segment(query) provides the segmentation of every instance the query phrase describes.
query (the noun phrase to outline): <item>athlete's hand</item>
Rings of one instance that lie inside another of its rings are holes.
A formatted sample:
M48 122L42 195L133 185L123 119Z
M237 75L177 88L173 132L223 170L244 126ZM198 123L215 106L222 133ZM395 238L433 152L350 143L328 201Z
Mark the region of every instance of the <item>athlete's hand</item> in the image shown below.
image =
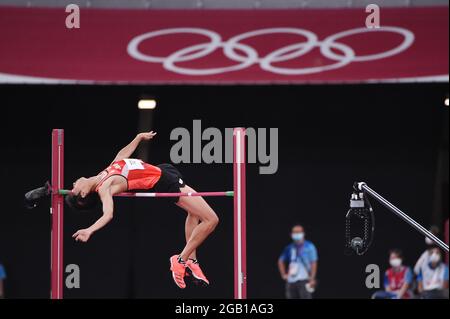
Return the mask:
M71 236L75 239L75 241L87 242L92 234L92 233L93 232L88 229L82 229L80 230L79 230Z
M152 131L148 132L139 133L137 136L140 140L145 141L151 140L157 133Z

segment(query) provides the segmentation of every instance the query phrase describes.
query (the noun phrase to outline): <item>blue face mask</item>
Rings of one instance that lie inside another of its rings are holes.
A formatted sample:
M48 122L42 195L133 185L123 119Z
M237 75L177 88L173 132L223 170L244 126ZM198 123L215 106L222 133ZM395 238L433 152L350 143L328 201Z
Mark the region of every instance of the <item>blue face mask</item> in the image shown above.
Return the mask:
M303 233L295 233L291 235L292 239L292 240L298 242L302 242L304 240L305 234Z

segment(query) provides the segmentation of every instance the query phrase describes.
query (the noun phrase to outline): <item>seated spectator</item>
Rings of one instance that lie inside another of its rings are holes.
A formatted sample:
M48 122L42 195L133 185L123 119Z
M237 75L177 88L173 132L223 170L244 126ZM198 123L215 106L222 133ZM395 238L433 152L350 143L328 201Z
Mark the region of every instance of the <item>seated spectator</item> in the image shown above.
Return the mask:
M437 247L435 243L430 239L427 237L425 237L425 243L427 247L426 249L422 254L416 263L414 267L414 271L415 275L419 275L421 269L423 264L425 263L429 263L429 258L433 249L433 248ZM439 233L440 233L439 227L433 225L433 226L430 227L430 232L437 237L439 237Z
M428 262L422 264L420 270L417 280L418 280L418 288L421 298L426 299L447 299L448 297L449 277L448 268L442 260L442 254L440 249L436 247L431 250Z
M6 273L4 268L2 264L0 262L0 299L3 299L5 297L4 290L4 281L6 278Z
M385 290L376 292L372 297L374 299L409 299L413 297L412 293L411 288L413 281L413 275L411 269L408 267L403 265L403 256L402 252L398 249L394 249L390 251L389 259L389 263L391 267L385 272L384 282L384 286Z

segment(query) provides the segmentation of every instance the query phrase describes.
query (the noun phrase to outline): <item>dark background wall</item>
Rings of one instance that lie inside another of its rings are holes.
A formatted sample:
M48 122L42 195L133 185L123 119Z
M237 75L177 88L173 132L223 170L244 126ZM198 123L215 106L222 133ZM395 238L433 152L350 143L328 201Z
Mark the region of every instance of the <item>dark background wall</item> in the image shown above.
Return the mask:
M431 221L437 158L444 122L449 110L442 105L447 85L434 84L339 86L189 87L65 86L0 86L1 108L0 114L1 144L0 168L2 203L0 210L0 258L8 270L7 296L19 298L45 298L49 297L50 215L46 205L29 212L22 208L23 193L50 178L50 133L52 128L64 128L66 133L66 184L68 188L78 176L94 175L110 162L119 149L137 134L138 114L136 103L141 93L146 92L156 96L159 104L154 113L154 128L159 134L151 145L150 162L170 162L169 153L172 144L168 137L173 128L181 126L192 130L192 120L201 118L203 128L213 126L222 129L235 126L279 128L279 169L276 175L258 175L258 165L250 163L248 174L248 266L249 296L253 298L283 298L283 288L275 263L282 249L289 242L289 230L292 223L301 223L306 227L307 237L318 246L320 285L316 296L322 298L368 297L373 292L364 287L365 266L371 262L386 267L388 249L398 247L404 250L407 264L412 264L425 247L424 238L396 217L375 203L377 226L374 246L364 257L345 256L344 251L344 220L353 181L364 180L427 227ZM117 199L115 220L86 244L75 243L70 237L75 231L88 226L98 218L100 213L81 214L65 210L65 264L76 263L81 267L81 289L64 291L67 298L99 297L177 298L182 297L231 298L233 294L233 239L232 200L225 198L207 199L221 218L221 224L200 250L199 257L212 284L208 289L190 288L182 292L173 284L168 269L168 258L182 249L184 237L184 213L180 209L161 200L143 199ZM187 182L199 190L224 190L232 187L232 164L179 164ZM448 210L442 214L448 218Z

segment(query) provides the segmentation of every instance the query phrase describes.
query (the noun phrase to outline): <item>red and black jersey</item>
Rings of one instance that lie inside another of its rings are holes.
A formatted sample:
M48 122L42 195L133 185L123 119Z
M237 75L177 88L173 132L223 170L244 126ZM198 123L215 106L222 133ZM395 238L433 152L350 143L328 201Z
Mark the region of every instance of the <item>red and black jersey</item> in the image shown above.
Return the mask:
M96 191L102 186L105 180L112 176L123 176L127 180L128 186L128 190L141 190L153 188L159 180L161 176L161 170L159 167L148 164L138 159L122 159L124 160L115 161L98 175L102 178L97 186Z

